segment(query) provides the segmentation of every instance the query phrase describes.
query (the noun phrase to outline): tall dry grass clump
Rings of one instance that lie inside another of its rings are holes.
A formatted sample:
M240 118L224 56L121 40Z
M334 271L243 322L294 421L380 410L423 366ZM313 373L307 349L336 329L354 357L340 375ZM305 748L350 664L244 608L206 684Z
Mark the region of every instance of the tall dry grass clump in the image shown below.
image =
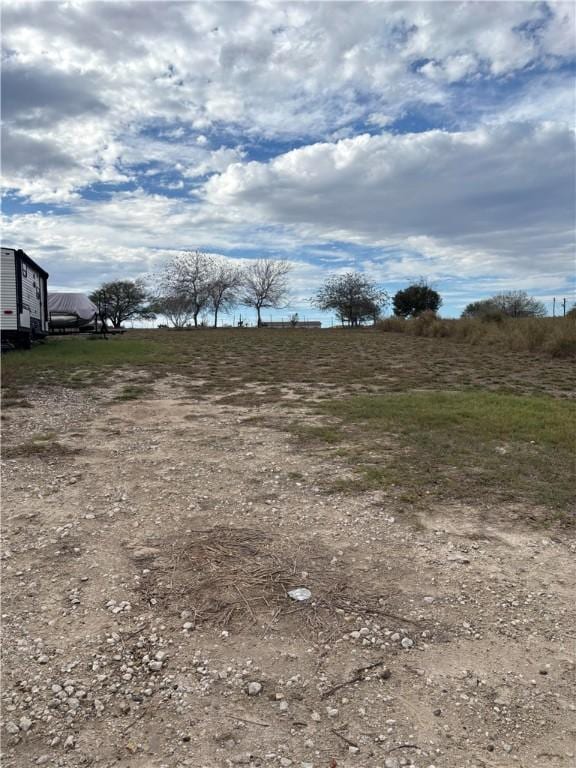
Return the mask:
M443 319L432 312L425 312L416 318L408 319L393 317L381 320L377 325L380 331L406 334L430 338L445 337L473 345L482 345L520 352L540 353L559 358L576 357L576 318L508 318L498 317L487 319Z

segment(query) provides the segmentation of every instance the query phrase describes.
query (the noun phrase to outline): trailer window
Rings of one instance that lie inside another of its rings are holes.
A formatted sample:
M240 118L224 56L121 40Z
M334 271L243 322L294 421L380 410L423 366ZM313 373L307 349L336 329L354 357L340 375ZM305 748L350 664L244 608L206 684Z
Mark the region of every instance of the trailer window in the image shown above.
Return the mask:
M22 264L22 273L23 277L27 277L28 272L27 269L27 265L24 261Z

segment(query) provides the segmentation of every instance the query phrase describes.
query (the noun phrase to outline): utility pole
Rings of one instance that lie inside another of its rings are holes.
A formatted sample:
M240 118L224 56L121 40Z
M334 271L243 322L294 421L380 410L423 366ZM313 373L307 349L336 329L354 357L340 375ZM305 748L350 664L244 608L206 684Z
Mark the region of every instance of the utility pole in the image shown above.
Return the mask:
M554 296L553 301L553 318L555 318L555 315L556 299Z
M562 303L563 307L563 317L567 316L566 315L566 298L564 298Z

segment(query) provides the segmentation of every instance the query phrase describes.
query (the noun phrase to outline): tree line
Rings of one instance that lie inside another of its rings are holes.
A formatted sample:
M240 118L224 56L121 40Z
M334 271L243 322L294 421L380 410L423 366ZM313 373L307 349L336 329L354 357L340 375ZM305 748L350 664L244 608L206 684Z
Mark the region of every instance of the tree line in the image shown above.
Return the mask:
M259 259L241 267L228 259L195 251L176 256L158 273L152 276L153 290L147 290L145 280L107 282L90 295L100 314L117 329L124 321L132 319L153 319L159 315L164 316L174 328L197 327L207 313L211 313L213 327L217 327L219 316L239 306L245 306L256 310L257 326L262 326L262 310L282 307L288 295L288 280L292 265L285 260ZM378 320L391 303L395 317L417 317L425 312L436 314L442 305L442 296L422 278L391 296L363 274L356 271L330 276L309 301L318 310L334 312L342 325L354 327ZM465 318L498 319L502 317L541 317L546 315L546 306L523 291L507 291L490 298L469 303L461 315Z
M288 276L291 269L290 263L283 260L259 259L242 268L225 258L194 251L175 256L159 273L152 275L150 281L155 285L152 291L147 290L145 280L139 279L134 281L120 280L105 283L90 295L90 299L98 306L99 314L118 328L124 321L134 319L153 319L159 315L164 316L176 329L203 324L201 318L207 313L212 313L213 327L217 327L219 315L241 305L255 309L258 327L262 325L262 310L281 307L288 294Z

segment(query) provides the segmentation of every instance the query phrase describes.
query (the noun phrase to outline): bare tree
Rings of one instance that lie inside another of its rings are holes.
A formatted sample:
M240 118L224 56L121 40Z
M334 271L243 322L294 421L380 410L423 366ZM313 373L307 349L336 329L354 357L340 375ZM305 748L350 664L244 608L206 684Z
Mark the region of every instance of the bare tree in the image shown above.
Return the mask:
M214 328L217 328L218 317L219 311L225 311L230 309L238 303L238 292L242 284L242 274L239 268L231 263L224 259L221 259L213 261L212 272L209 283L209 301L214 314Z
M176 256L165 268L159 279L161 297L173 299L187 297L190 303L192 319L196 328L198 325L198 318L201 312L208 306L211 297L210 288L213 271L213 258L199 251L195 251Z
M176 294L157 297L153 302L151 307L155 313L165 316L174 328L184 328L190 323L193 317L194 309L194 304L190 297L186 294Z
M467 305L463 312L461 317L472 318L480 318L486 320L500 320L506 317L520 318L525 317L543 317L547 314L545 304L530 296L524 291L514 290L497 294L490 298L473 302Z
M257 324L259 328L262 324L261 310L267 308L278 308L286 297L288 290L288 275L292 268L288 261L281 260L261 259L249 265L244 271L241 301L245 306L256 308L257 314Z
M543 317L547 314L545 305L541 302L533 297L529 296L525 291L517 290L513 290L497 294L489 300L506 316L513 317Z

